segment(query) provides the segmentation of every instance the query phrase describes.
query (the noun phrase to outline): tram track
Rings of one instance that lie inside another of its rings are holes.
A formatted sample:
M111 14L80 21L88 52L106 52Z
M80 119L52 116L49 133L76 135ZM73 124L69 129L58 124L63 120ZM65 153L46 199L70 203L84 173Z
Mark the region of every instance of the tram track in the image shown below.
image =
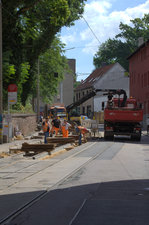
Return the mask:
M27 176L24 178L20 180L19 181L19 182L23 181L23 180L35 175L44 170L47 168L51 167L56 164L62 162L64 160L66 160L75 156L86 150L86 148L83 148L82 150L76 153L76 152L70 156L67 156L63 159L61 160L60 158L58 161L54 162L47 166L42 169L35 172L31 175ZM10 175L8 173L6 176L0 177L0 179L3 179L8 177L11 175L12 177L12 174L15 174L23 171L24 170L31 168L33 166L38 164L43 157L43 155L37 157L40 157L37 159L39 160L35 162L34 160L33 163L31 165L27 165L24 167L15 171L10 173ZM0 168L0 174L4 173L1 170L9 168L12 166L14 166L18 164L19 163L27 161L25 160L21 158L22 159L17 160L14 162L10 163L6 166ZM16 185L16 181L14 184L9 186L9 188L13 186L14 185ZM89 146L90 148L90 145Z
M57 187L58 186L64 182L80 170L92 161L97 158L101 156L102 156L102 154L114 145L114 143L110 143L107 147L105 146L101 151L97 153L92 157L88 158L88 160L87 160L75 169L71 171L72 172L68 174L61 179L50 187L47 187L45 191L44 189L38 196L34 197L24 204L9 214L5 217L0 219L0 224L4 225L8 225L12 223L9 221L11 221L19 215L28 208L30 207L42 198L46 196L46 194ZM87 146L79 151L74 153L71 155L57 162L53 163L53 165L50 165L50 167L57 164L58 166L58 164L75 157L78 156L83 153L88 149L89 150L93 148L93 146L97 144L97 142L95 142L88 146ZM24 179L22 179L22 180L18 182L22 182ZM16 184L15 182L14 187ZM34 175L33 173L32 177ZM24 178L26 179L28 178Z

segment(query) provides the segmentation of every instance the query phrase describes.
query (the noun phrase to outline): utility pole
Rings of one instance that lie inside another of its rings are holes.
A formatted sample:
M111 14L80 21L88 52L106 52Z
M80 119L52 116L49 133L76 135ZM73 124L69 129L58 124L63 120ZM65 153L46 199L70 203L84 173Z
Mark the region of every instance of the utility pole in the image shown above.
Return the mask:
M37 79L37 123L39 123L40 117L40 86L39 88L40 84L40 75L39 62L39 58L38 56L38 60L37 67L38 65Z
M3 142L3 97L2 93L3 93L2 76L2 4L1 0L0 1L0 144L4 143Z

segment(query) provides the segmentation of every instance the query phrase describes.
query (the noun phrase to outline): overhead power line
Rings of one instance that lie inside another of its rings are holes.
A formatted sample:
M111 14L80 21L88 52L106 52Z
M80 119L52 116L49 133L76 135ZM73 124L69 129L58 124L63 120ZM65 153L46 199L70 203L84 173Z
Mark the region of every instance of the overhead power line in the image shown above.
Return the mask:
M79 76L88 76L92 73L76 73L77 78Z
M95 33L90 26L85 18L82 16L82 17L91 31L92 32L94 36L97 40L99 43L100 45L101 43Z
M63 50L66 50L64 51L72 50L78 48L90 48L99 46L100 45L95 45L93 46L85 46L71 47Z

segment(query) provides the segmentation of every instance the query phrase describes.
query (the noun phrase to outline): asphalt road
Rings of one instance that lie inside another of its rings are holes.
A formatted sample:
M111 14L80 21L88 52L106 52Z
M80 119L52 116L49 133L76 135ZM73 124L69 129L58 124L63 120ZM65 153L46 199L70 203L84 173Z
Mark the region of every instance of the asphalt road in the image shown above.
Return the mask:
M143 136L141 142L132 142L127 138L117 138L112 142L105 141L101 139L84 144L72 150L56 156L52 158L38 158L34 160L31 158L23 158L21 155L16 158L7 158L1 159L0 168L0 224L15 225L92 225L149 225L149 144L149 136Z

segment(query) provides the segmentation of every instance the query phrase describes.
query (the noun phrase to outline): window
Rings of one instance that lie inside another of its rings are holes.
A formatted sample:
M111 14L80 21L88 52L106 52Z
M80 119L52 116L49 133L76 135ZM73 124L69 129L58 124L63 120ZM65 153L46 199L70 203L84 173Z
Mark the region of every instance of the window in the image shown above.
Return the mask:
M146 48L144 50L144 59L146 59L147 55Z
M82 110L82 114L85 115L85 107L83 106Z
M145 86L147 86L147 73L145 73Z
M78 101L78 92L76 95L76 101Z
M87 115L90 119L92 115L91 114L91 105L88 105L87 108Z
M146 86L145 77L145 72L143 76L144 78L144 82L143 86L145 87Z
M133 72L131 75L131 83L133 86Z
M81 106L77 107L77 113L80 114L80 107Z
M146 102L144 102L144 114L146 114Z
M138 74L138 82L137 82L140 87L140 74Z
M142 85L142 89L143 87L143 75L142 73L141 79L142 83L141 81Z

